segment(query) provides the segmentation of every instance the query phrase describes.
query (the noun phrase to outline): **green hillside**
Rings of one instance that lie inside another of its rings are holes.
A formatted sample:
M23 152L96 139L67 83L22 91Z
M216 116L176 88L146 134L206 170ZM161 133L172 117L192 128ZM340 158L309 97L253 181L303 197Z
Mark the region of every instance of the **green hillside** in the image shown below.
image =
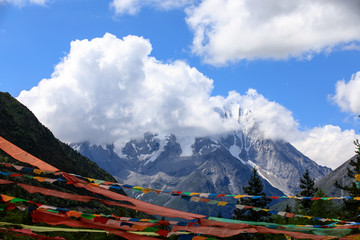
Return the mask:
M0 92L0 136L33 155L63 171L77 174L89 177L111 181L115 182L116 180L108 173L102 169L95 163L84 157L74 150L71 147L55 138L49 129L42 125L30 110L19 102L8 93Z

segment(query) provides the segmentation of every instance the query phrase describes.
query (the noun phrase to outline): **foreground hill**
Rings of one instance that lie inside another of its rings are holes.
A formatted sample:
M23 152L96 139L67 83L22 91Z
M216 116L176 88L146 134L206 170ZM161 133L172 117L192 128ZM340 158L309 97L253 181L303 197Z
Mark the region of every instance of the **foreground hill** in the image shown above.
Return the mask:
M95 163L91 161L87 158L82 156L71 148L71 147L55 138L51 131L41 124L32 112L14 98L8 93L0 92L0 136L11 142L31 154L37 157L63 171L73 173L89 177L111 181L115 181L115 179L108 173L102 169Z

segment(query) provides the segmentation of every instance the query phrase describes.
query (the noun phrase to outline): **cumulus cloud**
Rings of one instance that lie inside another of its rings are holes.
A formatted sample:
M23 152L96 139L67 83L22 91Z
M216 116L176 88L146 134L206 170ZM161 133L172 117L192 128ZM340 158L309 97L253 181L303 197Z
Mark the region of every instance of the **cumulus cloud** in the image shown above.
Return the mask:
M342 44L360 40L360 14L360 2L356 0L342 1L314 0L271 0L267 1L255 0L203 0L199 5L187 8L187 22L194 33L192 51L202 57L208 63L218 65L225 64L232 61L260 59L286 59L290 57L303 58L310 58L314 54L322 52L328 52Z
M179 135L203 134L213 132L224 131L220 117L209 104L209 95L213 87L212 80L182 61L177 61L170 63L162 63L149 55L152 49L150 42L140 37L130 36L120 39L108 33L103 37L90 40L72 41L69 54L56 67L51 79L44 79L29 91L22 91L17 99L29 107L43 123L49 127L60 139L69 142L89 141L93 143L111 143L120 139L124 141L141 136L148 131L167 134L172 133Z
M0 5L1 3L5 4L6 3L15 5L20 7L25 5L30 4L45 5L45 4L50 1L48 0L0 0Z
M298 138L291 143L300 151L305 154L312 159L316 161L319 165L327 166L334 169L342 164L349 159L355 155L355 147L353 143L355 139L359 139L359 135L355 134L355 130L346 130L342 131L338 126L328 125L322 127L317 127L306 132L301 133Z
M340 107L342 111L347 112L351 112L355 114L360 114L360 72L358 72L352 76L349 82L345 82L345 80L338 81L336 84L336 91L335 95L331 97L334 102Z
M266 138L283 139L295 144L304 153L319 163L330 166L340 165L347 158L347 154L353 153L352 146L351 141L355 140L355 134L351 131L341 131L338 127L328 126L307 132L300 132L296 121L289 110L281 105L266 98L254 89L250 89L243 95L233 91L226 96L211 96L213 81L183 61L162 62L151 56L152 46L148 40L135 36L128 36L121 39L108 33L102 37L89 40L78 40L71 42L70 52L56 66L51 78L41 80L38 85L27 91L22 91L18 97L19 101L29 107L44 125L52 130L57 137L66 142L78 142L87 141L93 144L107 144L114 143L118 148L131 139L142 137L145 132L153 132L163 136L174 133L181 141L186 142L194 137L207 136L242 129L251 129L255 125Z
M163 10L168 10L185 7L186 6L194 2L194 0L114 0L110 3L110 7L114 9L116 14L128 14L132 15L136 14L144 7L152 7Z

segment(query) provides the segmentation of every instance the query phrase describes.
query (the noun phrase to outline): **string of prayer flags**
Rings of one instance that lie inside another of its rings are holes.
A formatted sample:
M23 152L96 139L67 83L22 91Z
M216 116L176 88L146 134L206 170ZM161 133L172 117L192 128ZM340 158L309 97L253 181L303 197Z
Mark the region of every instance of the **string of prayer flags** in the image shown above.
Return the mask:
M79 217L90 220L90 224L93 224L98 225L97 222L98 222L102 224L109 224L110 220L106 220L105 217L103 217L96 215L86 214L82 213L77 215ZM40 204L39 209L44 209L44 207L49 207L48 211L55 214L65 211L69 211L70 213L70 210L63 209L55 210L53 210L57 208L53 207L44 205L42 207ZM145 231L149 231L151 230L156 232L158 231L157 229L146 227L139 226L135 229ZM10 201L15 198L13 197L1 195L2 199L6 201ZM177 221L176 226L193 226L193 224L186 224ZM122 226L126 226L133 227L138 225L131 223L122 223ZM281 226L282 229L286 226L282 225L271 224L272 227L277 226ZM128 218L123 218L123 220L136 220L134 219ZM70 215L61 213L67 217L73 216L75 215ZM247 225L247 223L254 224L259 224L255 222L246 222ZM198 219L204 224L205 219ZM166 233L165 232L158 232L160 235ZM157 221L155 220L142 220L145 221ZM108 225L107 227L112 226L114 226L112 222L112 225ZM141 221L141 219L136 219L138 221ZM226 219L221 219L222 222ZM160 224L161 220L157 222ZM119 224L115 224L116 227ZM180 229L178 228L174 228L178 230ZM214 221L212 220L206 220L209 221ZM165 222L167 223L165 224L171 224L169 223ZM238 225L236 226L240 226L242 225ZM195 221L194 224L196 223ZM308 226L307 229L309 228ZM203 228L202 231L204 230Z
M105 189L120 189L124 188L136 191L140 191L146 193L154 192L158 194L161 193L169 194L173 196L197 196L201 198L222 197L231 197L235 199L244 198L249 198L253 199L264 198L262 196L231 194L204 193L194 192L161 190L148 188L126 184L111 182L92 178L84 177L74 174L68 174L87 180L91 183ZM313 197L291 196L270 196L266 197L274 200L279 199L288 199L309 200L313 201L320 200L353 200L360 201L360 197L343 196L337 197ZM23 175L14 173L2 172L0 170L0 175L12 177L19 177L23 176L34 179L40 181L48 182L52 183L56 181L67 181L59 177L58 179L49 178L36 177L29 175ZM14 167L20 171L24 171L28 173L34 173L38 174L45 173L56 173L58 172L41 171L43 170L19 166L6 163L0 163L2 165L8 167ZM360 173L354 176L360 179Z
M31 204L35 206L33 209L39 209L48 211L56 213L62 212L68 217L79 218L94 219L95 222L107 223L109 220L114 218L122 222L130 224L139 225L147 227L150 227L158 225L160 226L177 225L181 226L194 225L198 223L197 219L192 220L187 222L171 221L160 220L154 219L144 219L124 217L115 216L114 214L109 215L85 213L68 209L60 208L55 206L51 206L34 202L32 201L1 194L0 199L6 204L0 205L3 211L9 204L23 202ZM27 207L19 205L17 207L20 209L26 209Z
M194 195L190 196L192 194L188 193L185 195L179 195L182 199L194 202L204 202L211 205L224 206L233 206L239 209L250 209L254 211L265 211L271 213L269 214L277 215L288 218L292 218L296 217L301 218L305 218L313 220L318 220L324 222L332 221L335 222L345 222L338 219L322 218L286 212L276 211L271 211L268 209L263 209L250 206L241 205L224 201L210 200L206 198L201 198ZM19 183L16 184L31 193L35 193L36 192L57 197L60 197L72 200L87 202L94 200L98 200L92 197L86 196L81 196L68 193L65 193L49 189L46 189L28 185ZM108 205L115 205L122 206L125 204L118 204L103 200L99 200L101 202ZM16 174L4 172L0 172L0 174L8 176L23 176L20 174ZM138 210L140 210L135 207L125 206L123 207L132 208ZM40 180L40 181L44 181L44 178L40 178ZM38 180L39 178L33 177ZM318 200L321 198L315 198ZM14 183L13 181L9 183ZM257 197L256 195L252 197ZM146 209L148 211L152 210Z
M248 209L256 211L265 211L270 213L271 214L278 215L283 217L290 218L298 217L321 221L323 222L332 221L338 223L356 225L360 225L360 223L356 222L349 222L338 219L322 218L310 216L291 213L278 211L273 211L273 210L257 208L252 206L248 206L237 204L236 203L235 207L239 209ZM16 198L4 195L1 195L3 202L9 202L14 203L21 202L25 202L28 201L20 198ZM72 211L71 211L67 213L67 215L75 217L79 217L80 216L84 218L91 219L97 217L95 216L90 214L80 213ZM53 207L44 205L45 206L38 205L38 207L53 210L57 212L60 211L70 211L66 209L57 209ZM334 225L323 226L317 225L310 225L315 228L327 228L334 227ZM185 225L180 223L176 223L174 224L181 225ZM187 225L193 225L191 224L184 224ZM55 195L59 195L56 192ZM220 206L222 205L221 203ZM166 223L169 224L171 223Z
M129 185L112 183L60 172L70 185L71 184L79 188L83 188L91 192L96 193L120 202L97 199L89 196L69 195L69 193L60 193L59 191L31 186L25 184L15 183L31 193L38 192L47 195L70 199L76 196L78 201L79 197L85 197L84 201L97 200L101 202L117 206L122 206L147 213L151 215L157 215L169 217L178 217L191 220L197 220L199 224L182 226L173 224L172 231L156 233L159 229L141 224L126 223L120 223L116 220L106 218L102 216L82 213L77 220L70 218L77 213L67 214L69 209L46 209L36 208L30 211L34 222L43 222L53 225L57 225L62 224L73 227L83 227L104 230L130 240L149 240L154 238L143 235L136 235L125 231L141 231L145 230L152 234L162 234L167 236L182 229L190 232L218 236L231 236L236 232L230 233L235 229L241 229L245 232L280 234L285 234L291 237L317 239L321 240L336 237L342 237L350 233L351 229L360 227L358 223L344 225L342 229L338 227L320 228L315 227L310 229L306 226L288 226L284 227L270 223L264 223L263 227L260 223L254 222L252 226L248 223L230 222L230 219L222 219L220 220L197 214L189 213L159 206L128 197L108 190L113 186L126 187L130 187ZM232 204L228 202L209 199L209 197L226 197L239 198L243 195L216 194L210 193L181 192L164 191L136 186L132 186L131 189L138 191L162 193L167 193L181 196L190 201L198 202L202 201L211 204L215 204L219 206L226 206ZM53 171L57 173L58 169L32 156L8 142L4 139L0 137L0 148L11 155L16 159L33 165L44 171ZM256 211L261 211L265 209L233 204L235 207L255 210ZM286 217L289 213L283 212L276 212L266 209L266 211ZM25 200L14 198L8 198L10 206L14 200L21 202ZM201 224L207 219L215 225L205 226ZM0 179L0 184L9 184L14 182ZM301 198L312 200L331 200L324 198ZM272 196L279 198L298 198L293 196ZM42 174L42 171L36 169L35 174ZM45 178L39 177L37 181L45 181ZM259 196L242 196L244 197L259 198ZM310 216L302 216L308 218L313 218ZM132 205L124 204L125 201ZM316 220L321 220L321 218L316 218ZM190 235L185 236L190 239ZM20 176L15 174L13 177ZM201 197L207 195L207 198ZM2 206L5 211L6 207ZM103 185L110 186L109 188ZM297 216L293 214L292 217Z
M64 224L68 226L75 227L85 227L98 228L106 230L111 233L116 234L112 228L108 228L104 226L95 225L91 222L87 221L77 221L72 219L68 219L64 214L41 211L33 211L31 212L34 222L43 222L51 225L55 225ZM323 240L332 237L331 235L327 235L323 236L306 233L291 231L280 230L272 229L260 226L255 227L250 225L241 225L241 228L245 230L242 232L265 233L270 233L283 234L285 233L290 236L298 238L306 238ZM215 236L232 236L238 233L231 228L217 227L190 226L186 227L178 226L173 226L172 230L166 235L168 236L173 232L182 230L189 231L193 233L198 233L210 235ZM340 236L350 232L352 230L346 229L335 229L335 233ZM124 224L123 229L131 229L129 225ZM151 232L153 232L156 230L153 228L144 228ZM118 231L124 231L121 229L115 229Z
M213 204L219 206L233 206L237 208L242 210L245 209L256 211L264 211L274 215L278 215L287 218L292 218L296 217L301 218L305 218L313 220L317 220L323 222L331 222L344 223L360 225L360 222L349 222L338 219L332 218L321 218L312 216L297 214L292 213L288 212L269 210L271 209L266 209L250 206L245 205L237 204L221 201L212 200L208 201L208 199L201 198L197 197L182 196L181 198L188 201L199 202L204 202L208 204ZM212 201L211 203L209 202ZM323 227L325 226L320 226Z

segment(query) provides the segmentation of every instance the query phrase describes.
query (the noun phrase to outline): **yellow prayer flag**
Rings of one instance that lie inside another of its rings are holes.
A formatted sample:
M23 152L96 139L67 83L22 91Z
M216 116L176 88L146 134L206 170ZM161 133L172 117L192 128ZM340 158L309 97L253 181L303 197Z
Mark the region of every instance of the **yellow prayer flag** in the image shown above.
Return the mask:
M360 182L360 174L355 174L355 179Z
M94 182L95 179L91 178L88 178L87 176L86 180L87 178L90 182Z
M218 206L224 206L228 204L228 202L223 201L219 201L218 204Z
M140 219L141 222L146 222L151 221L151 219Z
M32 171L36 174L40 174L44 171L40 169L39 169L35 169Z

